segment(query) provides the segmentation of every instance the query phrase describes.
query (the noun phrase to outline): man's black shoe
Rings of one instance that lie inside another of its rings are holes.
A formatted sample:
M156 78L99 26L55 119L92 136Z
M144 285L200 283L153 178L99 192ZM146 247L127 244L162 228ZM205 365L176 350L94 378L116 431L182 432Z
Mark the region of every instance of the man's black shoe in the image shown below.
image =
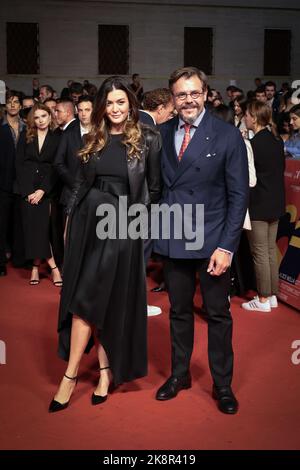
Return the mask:
M214 385L213 388L213 394L212 392L213 397L218 403L218 407L221 412L228 414L233 414L237 413L239 405L232 391L230 386L228 386L218 387Z
M189 372L188 374L182 377L177 377L171 376L158 390L156 394L156 399L162 401L171 399L176 397L180 390L187 389L191 388L191 377Z
M6 266L0 266L0 276L6 276L7 274L7 270Z

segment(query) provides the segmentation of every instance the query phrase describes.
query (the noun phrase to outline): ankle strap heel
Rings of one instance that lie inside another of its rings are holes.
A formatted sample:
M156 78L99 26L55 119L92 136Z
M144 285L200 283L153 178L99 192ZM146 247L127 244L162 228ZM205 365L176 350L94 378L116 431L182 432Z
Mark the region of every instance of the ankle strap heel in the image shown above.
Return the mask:
M78 379L77 375L76 377L69 377L68 375L64 374L64 377L72 381L75 381L77 385Z

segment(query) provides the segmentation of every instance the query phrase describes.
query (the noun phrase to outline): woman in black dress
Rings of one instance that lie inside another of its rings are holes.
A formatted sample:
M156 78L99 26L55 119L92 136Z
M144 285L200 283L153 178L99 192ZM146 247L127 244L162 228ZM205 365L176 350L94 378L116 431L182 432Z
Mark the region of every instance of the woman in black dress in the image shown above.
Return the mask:
M53 165L59 141L59 136L52 132L53 126L50 108L38 102L32 109L28 115L26 132L22 133L18 142L16 164L17 182L18 188L23 198L22 203L22 217L24 229L25 253L26 259L33 260L33 265L30 284L35 285L39 283L39 266L42 259L46 259L51 271L54 285L58 287L62 286L62 279L54 258L51 239L57 237L54 233L51 218L55 210L55 189L58 178Z
M112 77L104 81L97 95L92 116L92 131L86 136L86 146L78 153L81 160L80 174L71 198L64 268L64 280L58 322L59 344L59 356L68 362L67 369L56 394L49 407L50 412L59 411L67 407L76 383L77 373L82 355L95 343L101 372L99 382L92 396L92 405L106 401L109 384L113 381L115 385L147 375L147 310L142 238L135 239L118 235L119 228L125 234L130 221L122 222L117 220L121 202L128 198L128 206L139 202L146 206L159 201L161 189L160 166L160 136L158 132L139 123L136 98L123 79L119 77ZM99 227L104 218L98 215L108 206L116 211L117 219L110 229L117 234L104 239L99 232Z

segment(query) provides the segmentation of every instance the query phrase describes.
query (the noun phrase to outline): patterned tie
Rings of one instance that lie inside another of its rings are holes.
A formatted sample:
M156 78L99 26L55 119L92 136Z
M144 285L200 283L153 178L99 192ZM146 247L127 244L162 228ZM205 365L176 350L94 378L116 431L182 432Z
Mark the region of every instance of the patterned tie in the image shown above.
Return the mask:
M178 161L180 162L185 151L191 139L190 132L191 126L192 128L191 124L184 124L185 133L184 136L180 150L178 157Z

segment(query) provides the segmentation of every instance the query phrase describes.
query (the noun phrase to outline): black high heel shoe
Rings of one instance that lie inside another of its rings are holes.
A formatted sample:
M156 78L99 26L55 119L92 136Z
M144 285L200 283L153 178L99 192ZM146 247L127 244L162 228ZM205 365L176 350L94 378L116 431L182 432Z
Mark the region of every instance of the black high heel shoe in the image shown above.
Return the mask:
M61 403L53 399L50 404L49 406L49 410L48 410L50 413L60 411L68 407L70 400L70 399L66 402L65 403ZM75 385L77 384L78 380L78 378L76 377L70 377L65 374L63 376L72 381L75 381Z
M91 401L92 405L97 405L103 403L107 400L108 396L108 394L104 395L106 396L96 395L94 392L91 397ZM108 392L110 393L113 391L114 387L112 383L111 383L108 388ZM99 371L106 369L110 369L110 367L108 365L107 367L99 368Z

